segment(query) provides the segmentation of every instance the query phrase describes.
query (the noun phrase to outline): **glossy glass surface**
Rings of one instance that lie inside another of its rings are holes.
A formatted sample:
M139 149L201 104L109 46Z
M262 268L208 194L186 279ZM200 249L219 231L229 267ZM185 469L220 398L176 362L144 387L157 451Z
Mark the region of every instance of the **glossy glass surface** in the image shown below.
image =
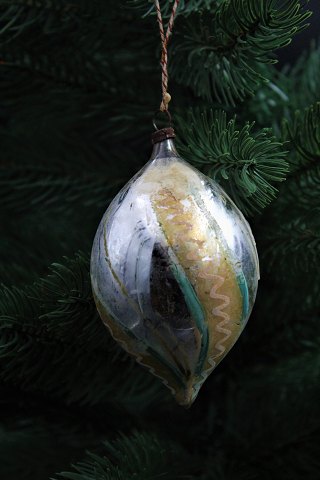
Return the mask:
M189 405L193 402L202 383L235 343L249 318L256 295L259 273L258 259L254 240L249 225L239 210L219 186L180 158L176 151L172 140L166 140L155 145L151 159L146 165L118 194L108 208L99 226L92 249L91 270L93 292L100 315L116 340L142 364L148 366L152 373L162 378L180 404Z

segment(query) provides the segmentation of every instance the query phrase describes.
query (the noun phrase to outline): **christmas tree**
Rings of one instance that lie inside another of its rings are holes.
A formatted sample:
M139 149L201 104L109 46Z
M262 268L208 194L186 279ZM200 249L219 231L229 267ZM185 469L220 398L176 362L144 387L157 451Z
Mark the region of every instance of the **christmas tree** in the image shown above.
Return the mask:
M74 0L2 0L0 36L1 129L0 348L1 421L0 426L0 471L2 479L56 479L86 480L171 479L229 480L233 479L319 479L320 463L319 263L320 259L320 51L316 40L294 60L286 63L290 41L302 42L315 15L311 16L312 5L296 0L180 0L169 50L170 91L178 151L184 158L222 185L248 219L256 239L260 259L261 277L256 303L249 323L236 345L208 379L191 409L178 406L160 380L141 367L117 345L100 320L93 300L89 274L90 249L98 223L113 196L149 159L153 115L161 100L160 42L153 0ZM171 14L172 0L160 2L165 22Z

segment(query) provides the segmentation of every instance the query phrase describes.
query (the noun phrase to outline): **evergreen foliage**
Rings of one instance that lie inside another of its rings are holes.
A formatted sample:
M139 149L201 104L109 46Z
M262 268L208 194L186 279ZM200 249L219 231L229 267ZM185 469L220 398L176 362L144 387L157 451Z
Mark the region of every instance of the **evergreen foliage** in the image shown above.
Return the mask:
M143 166L150 154L151 119L160 101L159 35L153 3L149 0L78 0L71 3L59 0L0 0L0 131L1 151L0 174L0 411L0 477L12 480L68 479L72 480L177 479L222 480L263 479L314 480L319 477L320 399L320 273L320 46L314 38L308 51L301 54L294 65L275 66L278 50L308 32L307 26L312 17L307 4L297 0L181 0L169 51L170 89L178 149L184 158L221 184L248 217L256 239L261 263L261 278L256 304L247 328L229 355L208 379L194 405L188 411L177 406L161 382L135 363L114 341L99 318L92 297L89 273L89 252L99 220L116 192ZM173 0L160 2L167 20Z
M105 332L93 302L89 277L89 260L79 253L73 260L65 259L64 264L52 264L50 275L31 286L19 289L15 287L9 288L4 286L1 292L1 344L0 356L3 367L0 372L0 379L27 391L43 391L67 403L94 404L104 400L117 403L138 402L141 388L145 401L149 384L151 401L154 390L153 379L140 374L140 370L129 358L127 362L128 385L119 378L119 384L114 393L115 383L107 381L108 376L112 378L117 359L121 363L126 356Z
M272 52L289 44L293 35L305 26L305 20L310 16L308 12L301 13L299 1L283 1L273 0L258 2L254 0L231 0L217 4L213 15L211 9L203 12L185 21L182 33L176 45L173 61L173 72L179 82L192 86L197 94L211 101L214 97L225 104L235 105L236 101L243 100L249 95L253 95L259 85L268 80L266 64L275 62ZM190 68L187 70L181 67L187 63Z
M178 448L172 446L168 440L162 442L152 435L135 433L131 438L123 436L113 442L107 442L104 444L107 456L100 456L92 453L88 455L88 460L77 464L74 468L77 473L69 472L62 473L61 477L71 480L124 480L133 477L137 479L154 478L173 479L171 480L187 478L186 476L179 473L184 467L177 462ZM170 471L168 471L168 464L171 466Z
M191 159L195 165L200 167L210 177L222 182L240 208L246 213L257 211L269 204L276 194L276 189L273 184L284 180L288 169L286 159L286 153L282 148L282 143L274 137L269 129L263 129L259 132L252 133L253 123L247 123L238 131L234 117L228 123L224 112L198 112L190 112L189 117L178 117L179 130L183 131L187 134L179 142L179 149L184 156Z

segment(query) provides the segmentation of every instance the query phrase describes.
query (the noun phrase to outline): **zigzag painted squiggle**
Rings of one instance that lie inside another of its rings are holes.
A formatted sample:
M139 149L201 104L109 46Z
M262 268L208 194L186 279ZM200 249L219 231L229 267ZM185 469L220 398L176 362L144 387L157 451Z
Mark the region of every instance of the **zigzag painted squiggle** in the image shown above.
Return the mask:
M199 273L199 277L206 278L218 279L218 283L213 285L210 291L210 297L214 299L215 298L223 299L223 303L212 310L212 312L214 315L222 317L222 321L217 324L215 329L220 333L224 333L226 335L215 344L214 348L218 350L220 353L214 356L208 358L209 368L205 370L201 373L201 381L197 382L195 386L195 391L198 392L202 384L215 368L217 364L215 360L225 353L226 348L223 344L232 335L232 331L224 328L230 321L230 317L227 313L222 311L225 308L230 304L230 299L227 295L218 294L217 291L222 285L225 282L223 277L206 272ZM206 268L209 269L209 266Z
M217 324L216 329L219 333L223 333L225 336L216 343L215 348L221 352L212 358L217 358L221 356L226 350L224 345L221 344L228 340L232 333L230 329L224 327L230 322L230 317L227 313L222 311L224 309L230 304L230 297L222 294L218 294L217 291L223 284L225 280L223 277L205 272L201 272L198 277L204 278L208 278L217 279L217 282L213 286L210 291L210 297L214 299L221 299L223 302L212 310L213 315L220 317L223 319Z
M216 355L208 359L208 362L211 367L203 372L204 380L216 366L214 359L218 358L225 353L226 348L223 344L227 341L232 334L232 330L225 328L230 320L230 316L225 312L222 311L230 304L230 297L217 293L217 291L223 284L225 280L222 276L212 274L212 265L207 264L204 271L199 272L198 277L215 281L210 291L210 297L213 299L219 299L223 302L212 310L212 314L218 317L222 317L222 320L217 324L215 328L217 332L225 335L215 344L215 348L220 352ZM163 196L157 205L166 210L170 216L171 223L177 227L177 231L176 238L185 244L186 248L190 250L186 256L187 260L192 261L202 260L199 250L195 250L204 242L192 238L189 234L193 227L192 223L176 218L181 215L183 218L184 212L183 206L178 204L176 199L172 198L172 193L164 189L158 193Z

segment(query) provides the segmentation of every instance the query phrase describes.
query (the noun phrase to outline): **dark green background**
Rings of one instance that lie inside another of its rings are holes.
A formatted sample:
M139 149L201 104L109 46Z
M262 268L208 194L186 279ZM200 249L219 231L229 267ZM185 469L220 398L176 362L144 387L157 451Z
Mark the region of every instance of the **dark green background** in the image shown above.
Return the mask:
M176 405L164 385L132 361L113 341L97 316L92 298L89 275L89 254L96 227L111 198L148 159L150 152L151 119L160 102L159 34L154 16L147 12L148 1L99 1L19 0L0 2L0 282L0 478L14 480L59 478L57 471L74 480L183 479L220 480L251 479L318 479L320 474L319 355L320 163L320 96L319 1L301 5L298 1L248 0L182 2L171 43L170 88L178 148L184 157L222 184L247 216L254 232L261 262L261 278L255 310L240 340L203 386L197 401L188 411ZM311 25L296 34L290 27L289 12L295 18L309 9L315 13L308 19L295 20L298 29L309 21ZM289 10L272 30L271 23L288 6ZM292 43L279 50L282 32ZM232 101L223 95L230 84L234 89ZM216 92L208 79L213 71L218 86ZM208 49L189 58L201 43ZM211 110L224 110L226 115L211 114ZM272 58L281 60L275 66L267 62ZM252 85L249 89L248 71L252 73ZM225 18L220 12L226 6Z

